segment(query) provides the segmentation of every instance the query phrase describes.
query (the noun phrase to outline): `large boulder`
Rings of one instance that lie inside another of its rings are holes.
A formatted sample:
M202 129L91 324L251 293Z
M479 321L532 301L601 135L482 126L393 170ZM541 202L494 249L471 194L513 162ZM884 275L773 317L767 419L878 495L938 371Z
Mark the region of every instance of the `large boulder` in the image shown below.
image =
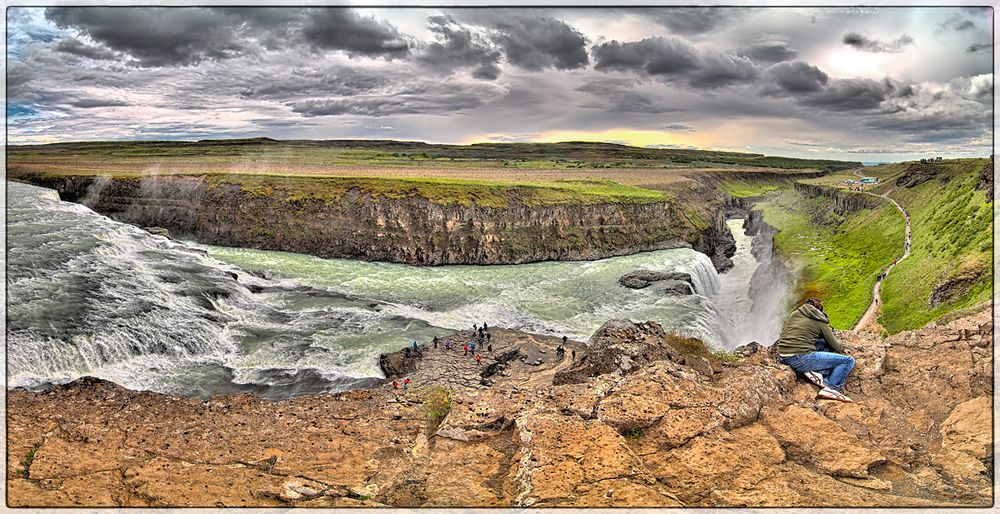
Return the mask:
M379 360L379 366L386 378L389 379L402 376L413 373L416 369L417 362L423 357L422 351L414 351L408 347L401 350L387 354L380 355Z
M659 324L652 322L635 323L629 320L609 320L596 331L588 343L588 347L571 366L555 374L554 384L580 383L592 377L610 373L629 374L655 361L665 359L679 359L682 355L668 343L666 333Z
M623 286L632 289L642 289L656 282L669 280L686 282L693 290L693 280L690 274L682 272L663 272L648 270L636 270L620 277L618 282Z
M671 280L667 282L663 291L668 296L685 296L694 294L694 289L690 283L678 280Z

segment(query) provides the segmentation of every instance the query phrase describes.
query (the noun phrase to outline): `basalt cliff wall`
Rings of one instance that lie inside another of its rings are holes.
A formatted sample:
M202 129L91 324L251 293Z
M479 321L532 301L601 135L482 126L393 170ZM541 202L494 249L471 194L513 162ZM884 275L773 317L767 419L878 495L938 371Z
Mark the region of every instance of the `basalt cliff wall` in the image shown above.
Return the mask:
M880 200L870 195L858 192L853 192L838 188L800 182L796 182L794 185L795 190L810 198L825 197L832 201L834 212L841 215L848 215L866 209L876 209L881 206Z
M57 190L63 200L78 202L117 220L139 226L166 228L173 237L188 238L208 244L305 253L326 258L346 258L427 265L456 264L509 264L550 260L589 260L659 249L691 247L708 255L720 271L729 268L735 247L725 223L725 206L699 206L710 215L692 221L691 212L678 202L530 205L513 202L501 208L435 203L419 196L379 197L354 189L336 198L294 197L267 194L230 183L210 183L205 177L167 175L138 178L24 175L15 178Z

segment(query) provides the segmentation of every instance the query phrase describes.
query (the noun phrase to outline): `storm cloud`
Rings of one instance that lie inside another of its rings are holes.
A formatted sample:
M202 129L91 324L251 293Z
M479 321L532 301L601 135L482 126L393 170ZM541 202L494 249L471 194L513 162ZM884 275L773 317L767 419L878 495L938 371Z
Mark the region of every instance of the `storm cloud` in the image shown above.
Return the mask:
M748 58L713 50L700 50L690 43L675 37L654 37L635 42L610 41L594 47L595 69L601 71L616 71L631 72L664 80L685 82L692 86L712 88L735 84L752 82L760 76L760 68Z
M801 61L781 62L767 69L767 75L774 83L784 91L792 93L802 93L818 91L826 85L829 79L828 75L817 67Z
M798 56L798 52L789 48L786 43L761 43L750 46L736 53L738 55L748 57L756 63L763 64L767 64L793 60Z
M55 50L80 57L98 60L112 60L117 58L114 52L104 48L88 45L73 37L68 37L60 41Z
M738 9L722 7L666 7L668 8L644 9L637 11L676 34L690 35L708 32L731 22L741 14L742 9Z
M880 81L869 79L840 79L831 82L828 86L810 95L803 97L800 101L805 105L816 107L832 111L869 111L878 109L883 102L895 96L904 96L912 94L912 89L899 85L888 79Z
M879 40L870 38L854 32L849 32L843 36L842 41L844 44L863 51L881 53L898 53L904 51L906 46L912 45L914 41L910 36L905 34L894 40L887 42L883 42Z
M426 45L417 57L418 61L436 70L442 70L449 73L457 69L472 68L472 75L477 78L495 80L500 74L498 63L501 58L501 52L483 35L461 25L448 15L436 15L428 18L429 30L434 33L437 40Z
M45 10L45 16L60 28L72 28L113 50L119 51L134 57L141 66L166 66L195 64L206 59L221 59L239 55L247 49L239 39L233 27L221 13L201 8L145 8L139 9L92 7L52 7Z
M410 49L410 42L392 25L374 18L360 15L352 10L344 8L324 8L311 11L309 19L302 32L304 40L315 49L342 50L356 55L397 57L407 54Z
M590 62L586 47L587 39L578 31L564 22L554 18L537 16L538 17L515 17L500 21L495 25L499 31L494 40L502 47L508 61L512 64L527 70L538 71L548 68L566 70L584 67Z

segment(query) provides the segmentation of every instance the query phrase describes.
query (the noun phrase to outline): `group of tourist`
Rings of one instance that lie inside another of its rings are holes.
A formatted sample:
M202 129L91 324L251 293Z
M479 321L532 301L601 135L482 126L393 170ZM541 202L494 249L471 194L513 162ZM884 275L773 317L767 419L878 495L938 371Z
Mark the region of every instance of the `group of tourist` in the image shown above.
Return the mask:
M474 324L472 328L473 336L462 345L463 356L472 356L477 366L481 366L483 350L488 353L493 353L492 334L487 323L483 322L481 326ZM444 349L450 351L453 347L452 338L446 338L442 341L439 337L435 336L431 341L432 348L436 350L443 345ZM406 358L421 355L422 350L415 339L410 345L402 349ZM561 360L565 357L568 338L563 335L561 343L556 349L557 356ZM408 378L404 378L402 382L395 380L391 381L393 390L399 390L401 385L404 391L408 389L408 385L412 381ZM576 353L573 349L571 358L575 361ZM478 349L480 353L476 354Z

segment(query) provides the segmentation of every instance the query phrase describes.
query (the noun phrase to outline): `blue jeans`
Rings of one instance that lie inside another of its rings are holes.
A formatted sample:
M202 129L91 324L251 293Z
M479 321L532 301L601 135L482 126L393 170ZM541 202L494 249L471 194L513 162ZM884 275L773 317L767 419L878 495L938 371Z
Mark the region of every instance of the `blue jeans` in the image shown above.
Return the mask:
M825 340L820 338L816 343L817 351L785 357L780 357L779 360L796 371L800 372L815 371L820 372L823 376L825 384L839 391L843 389L847 377L855 365L854 358L842 354L830 352Z

